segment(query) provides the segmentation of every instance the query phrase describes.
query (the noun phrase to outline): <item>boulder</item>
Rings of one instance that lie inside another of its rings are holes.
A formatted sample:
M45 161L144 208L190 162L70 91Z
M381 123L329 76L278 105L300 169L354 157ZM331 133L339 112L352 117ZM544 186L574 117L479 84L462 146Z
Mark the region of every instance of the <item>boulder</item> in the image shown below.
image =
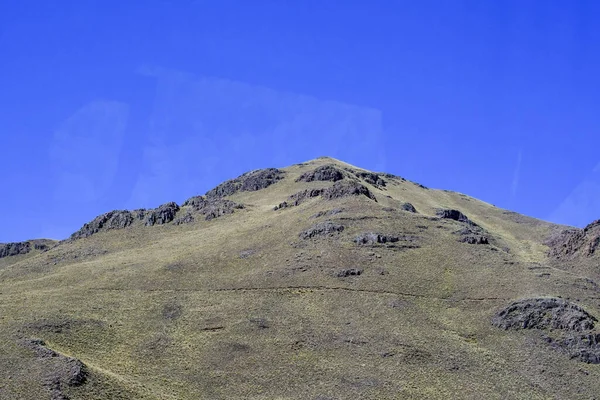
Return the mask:
M417 213L417 211L413 205L410 203L406 202L401 205L401 209L408 212Z
M461 211L454 209L438 209L436 212L436 216L443 219L449 219L469 224L475 226L477 225L473 222L465 215Z
M506 330L533 329L557 329L572 332L579 332L592 330L597 319L588 313L581 307L560 298L534 298L516 301L496 314L491 321L493 325Z

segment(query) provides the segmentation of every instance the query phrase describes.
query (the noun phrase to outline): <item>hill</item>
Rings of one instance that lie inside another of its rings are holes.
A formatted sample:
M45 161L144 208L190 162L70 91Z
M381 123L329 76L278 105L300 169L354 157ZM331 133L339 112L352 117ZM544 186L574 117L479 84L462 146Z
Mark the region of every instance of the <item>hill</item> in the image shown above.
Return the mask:
M326 157L280 169L272 168L248 172L180 205L171 202L150 210L117 210L96 217L63 242L35 241L0 246L0 399L14 399L503 399L596 398L600 387L600 337L596 317L600 317L599 223L582 230L551 224L502 209L460 193L431 189L392 174L369 171Z

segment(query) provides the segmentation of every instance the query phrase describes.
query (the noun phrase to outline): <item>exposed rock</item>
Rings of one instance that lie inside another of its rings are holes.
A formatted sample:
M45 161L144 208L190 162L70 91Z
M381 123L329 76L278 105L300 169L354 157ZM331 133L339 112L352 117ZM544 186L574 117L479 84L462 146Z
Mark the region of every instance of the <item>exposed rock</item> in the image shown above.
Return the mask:
M364 233L356 237L354 240L355 243L363 245L368 245L388 243L399 242L400 238L396 236L386 235L370 232L368 233Z
M332 186L324 190L322 197L329 200L349 196L356 196L363 195L375 201L377 201L375 196L371 193L369 189L363 185L357 182L353 181L348 181L338 181Z
M451 219L457 221L466 223L470 225L476 226L476 224L469 219L466 215L459 211L454 209L438 209L436 212L436 216L445 219Z
M64 393L65 386L75 387L80 386L86 383L88 378L89 373L86 365L77 359L63 355L47 347L46 343L42 340L38 339L26 339L21 341L22 345L34 351L38 358L49 361L45 365L46 370L43 384L49 390L52 400L64 400L69 398Z
M323 211L319 211L319 212L311 216L310 218L318 218L324 216L331 216L340 213L344 211L344 209L340 208L335 208L335 209Z
M292 205L297 206L303 202L307 199L317 197L323 194L324 190L325 189L308 189L296 193L290 196L289 199Z
M176 213L180 209L178 205L174 202L171 202L164 204L153 210L149 211L146 217L145 225L147 226L160 225L168 223L174 220Z
M31 246L30 242L15 242L17 243L12 243L0 244L0 258L4 258L4 257L20 255L29 253L31 250Z
M407 180L406 179L402 177L389 173L379 173L379 175L390 180L395 180L403 182Z
M289 205L286 200L284 202L277 204L279 205L274 206L273 210L276 211L280 209L286 208L290 206Z
M195 219L193 215L189 212L188 212L183 215L184 216L179 217L174 220L174 224L177 225L186 224L194 222Z
M326 181L331 181L335 182L344 179L344 173L333 165L325 165L320 167L319 167L312 171L307 172L303 174L294 181L298 182Z
M126 210L114 210L99 216L90 222L85 224L81 229L71 235L71 239L75 239L88 237L102 230L122 229L130 225L134 222L135 218L139 218L139 216L144 214L144 210L138 210L134 212Z
M297 206L301 204L306 200L312 198L320 196L324 191L324 189L308 189L301 191L289 196L288 200L283 202L273 208L275 211L280 209L289 207L293 206Z
M559 329L567 331L580 332L593 329L597 319L579 306L559 298L536 298L532 299L527 299L514 302L494 316L492 320L492 324L503 329Z
M362 171L355 171L354 174L368 183L375 186L380 187L385 187L386 185L386 181L379 176L378 174L370 172Z
M363 272L363 270L359 268L347 268L349 269L344 269L340 271L337 273L337 277L360 276Z
M550 340L554 346L564 351L572 358L591 364L600 364L600 334L596 333L589 333L591 334L575 335L571 335L566 338L555 341Z
M232 214L237 209L243 209L244 205L226 199L214 198L209 198L201 196L195 196L185 201L183 205L185 207L191 207L192 210L203 215L207 221L214 219L227 214Z
M316 224L309 229L300 233L299 235L301 239L307 239L312 238L316 236L324 236L326 235L331 236L340 232L344 231L344 226L340 224L329 221L325 221Z
M224 182L206 193L206 196L210 198L228 196L241 191L257 191L266 188L282 179L283 179L284 172L275 168L266 169L251 171L241 175L234 179Z
M406 202L402 204L401 207L402 210L414 213L417 213L417 211L413 205L410 203Z
M569 259L577 256L590 257L596 253L600 244L600 219L589 224L583 229L570 229L564 230L557 235L550 238L546 243L550 248L549 255L558 259Z
M467 236L463 236L459 241L463 243L474 244L489 244L489 239L485 236L475 236L469 235Z

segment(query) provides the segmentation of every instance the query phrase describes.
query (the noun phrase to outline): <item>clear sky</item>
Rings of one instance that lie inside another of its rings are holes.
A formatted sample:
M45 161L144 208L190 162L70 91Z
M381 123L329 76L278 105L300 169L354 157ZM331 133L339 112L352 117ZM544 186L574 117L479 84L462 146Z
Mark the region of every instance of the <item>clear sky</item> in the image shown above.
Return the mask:
M23 2L0 2L0 211L0 243L42 237L62 239L96 216L112 209L151 207L203 193L220 182L251 169L286 166L326 154L364 168L391 172L431 187L457 190L501 207L555 222L582 226L600 216L600 1L577 1L397 1L198 1L180 0Z

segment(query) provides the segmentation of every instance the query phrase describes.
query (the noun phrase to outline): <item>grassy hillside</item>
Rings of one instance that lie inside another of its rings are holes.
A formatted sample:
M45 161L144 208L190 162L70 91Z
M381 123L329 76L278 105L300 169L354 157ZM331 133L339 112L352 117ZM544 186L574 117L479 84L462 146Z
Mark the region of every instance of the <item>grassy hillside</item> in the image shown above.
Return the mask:
M570 267L549 255L548 239L564 228L510 212L459 193L425 188L402 178L380 173L375 180L363 170L329 157L284 168L267 185L241 179L208 195L209 206L181 205L173 221L147 226L141 218L108 230L107 223L86 237L75 237L45 251L0 259L0 398L5 399L410 399L511 399L594 398L600 388L600 366L584 362L552 344L565 329L501 329L491 323L495 315L515 300L544 297L561 297L600 317L600 305L593 261L569 260ZM443 218L441 210L459 210L466 219ZM322 166L326 180L305 178ZM174 222L188 214L194 217L192 222ZM319 195L293 195L311 189ZM242 206L233 210L224 199ZM204 215L205 209L224 211ZM409 202L417 212L406 211Z

